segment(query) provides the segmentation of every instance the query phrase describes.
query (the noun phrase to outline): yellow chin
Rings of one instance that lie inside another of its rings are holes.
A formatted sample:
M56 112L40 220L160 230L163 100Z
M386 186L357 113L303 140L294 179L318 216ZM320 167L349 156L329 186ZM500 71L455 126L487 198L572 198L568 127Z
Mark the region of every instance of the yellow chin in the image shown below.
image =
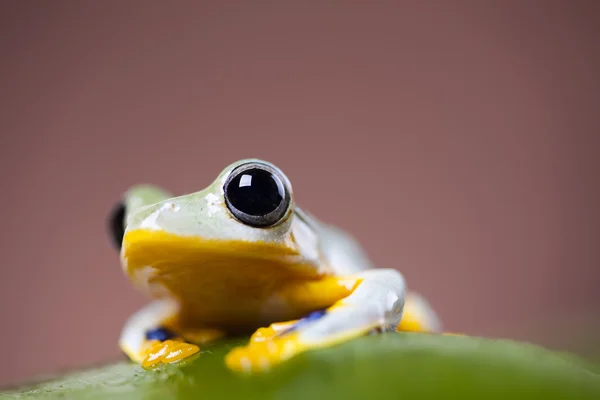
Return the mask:
M186 324L192 323L235 330L253 329L271 322L298 318L314 310L327 307L351 292L354 282L323 275L314 264L306 262L297 251L283 245L242 241L207 240L197 237L179 236L159 231L145 230L137 230L126 233L123 243L124 270L135 285L142 288L154 297L171 297L177 300L182 307L180 316Z

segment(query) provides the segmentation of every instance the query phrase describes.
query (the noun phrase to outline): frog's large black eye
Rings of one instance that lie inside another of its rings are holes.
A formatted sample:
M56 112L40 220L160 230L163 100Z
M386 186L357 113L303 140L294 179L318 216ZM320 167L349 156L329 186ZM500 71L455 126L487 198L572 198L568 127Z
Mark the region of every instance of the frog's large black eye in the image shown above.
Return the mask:
M124 203L120 202L113 208L109 215L108 220L108 228L110 237L113 244L116 248L121 249L125 230L125 219L126 209Z
M228 208L237 219L245 224L256 227L267 227L277 224L285 215L289 206L291 196L284 177L276 170L268 165L259 163L248 163L238 167L231 172L224 185L224 196Z

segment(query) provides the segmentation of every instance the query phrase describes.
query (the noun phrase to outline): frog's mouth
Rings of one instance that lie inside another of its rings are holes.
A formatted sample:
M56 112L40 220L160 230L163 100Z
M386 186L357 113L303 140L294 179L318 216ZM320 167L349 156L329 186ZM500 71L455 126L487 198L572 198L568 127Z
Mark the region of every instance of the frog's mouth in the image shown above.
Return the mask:
M225 240L209 240L193 236L181 236L153 230L134 230L126 233L123 243L122 256L124 270L134 284L155 297L171 297L177 299L184 309L203 321L221 325L232 322L252 325L275 317L272 313L281 313L277 317L285 318L330 304L347 291L340 285L319 287L319 296L313 296L315 282L325 282L325 278L315 265L308 262L295 250L283 245L269 243Z

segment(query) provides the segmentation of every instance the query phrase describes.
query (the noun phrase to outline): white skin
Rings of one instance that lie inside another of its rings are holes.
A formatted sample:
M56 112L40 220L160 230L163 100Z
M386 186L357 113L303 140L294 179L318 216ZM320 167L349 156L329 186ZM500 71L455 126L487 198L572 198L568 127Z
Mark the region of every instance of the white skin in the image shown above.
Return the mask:
M145 356L146 332L159 327L169 318L178 313L188 294L170 292L151 278L157 273L153 267L137 268L135 273L130 272L129 257L135 246L128 245L127 237L133 237L137 231L161 232L183 240L190 238L212 241L227 246L234 242L250 243L260 249L262 245L269 244L290 250L294 254L278 260L283 266L296 265L315 275L349 277L361 280L359 284L345 297L334 303L324 316L298 326L293 338L299 350L283 358L289 358L301 351L323 347L366 334L370 332L395 330L402 318L407 298L405 282L401 273L394 269L376 269L360 246L352 237L338 229L319 221L295 206L290 182L280 169L269 163L255 159L240 160L225 168L213 183L202 191L175 198L153 186L140 186L132 188L124 197L126 237L121 253L123 267L134 284L157 299L133 315L124 326L120 341L121 348L134 360L141 362ZM277 223L269 227L250 226L233 216L226 204L224 186L228 177L235 168L250 163L264 165L279 176L290 196L289 208ZM422 297L411 293L414 312L419 315L425 331L439 331L439 321ZM257 328L290 319L291 314L275 306L261 309ZM265 360L259 366L249 357L243 358L241 370L265 369ZM198 278L198 282L185 283L198 292L209 290ZM174 255L169 267L175 277L179 272L177 259ZM244 304L244 299L236 298L237 303ZM210 326L217 329L221 326Z

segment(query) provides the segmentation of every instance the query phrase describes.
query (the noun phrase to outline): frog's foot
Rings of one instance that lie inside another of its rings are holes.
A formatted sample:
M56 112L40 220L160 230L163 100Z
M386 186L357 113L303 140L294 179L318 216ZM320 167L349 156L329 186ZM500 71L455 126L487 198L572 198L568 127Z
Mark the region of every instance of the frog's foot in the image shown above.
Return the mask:
M288 359L308 348L303 348L301 344L297 339L297 335L291 334L299 326L311 320L315 320L324 315L325 311L317 311L300 320L272 324L268 327L264 328L259 328L251 337L248 345L233 349L226 357L226 363L228 367L234 370L265 370L278 363Z
M157 365L161 363L166 364L177 362L197 353L200 349L197 345L192 344L179 340L169 339L164 341L152 340L147 342L143 351L145 355L141 363L142 367L149 368Z
M256 342L263 342L272 339L278 335L294 326L298 321L294 320L295 321L290 321L271 324L269 327L264 328L260 328L251 336L250 341L251 343Z
M149 304L131 316L125 325L120 338L120 347L127 354L129 358L145 367L150 367L162 363L171 363L179 361L199 352L200 347L187 341L191 340L196 343L206 343L222 336L220 331L209 329L177 329L177 332L169 328L177 318L178 309L175 303L165 300L159 300Z
M383 331L394 330L400 321L405 296L403 276L397 271L390 269L367 270L356 277L360 282L351 294L325 310L315 312L300 320L259 329L252 337L248 345L233 349L226 357L226 364L230 369L249 372L266 370L273 366L289 359L308 350L328 347L367 334L376 330Z
M398 331L430 333L441 333L441 324L439 318L426 300L420 294L413 292L409 292L406 296L403 315L401 321L397 327Z

